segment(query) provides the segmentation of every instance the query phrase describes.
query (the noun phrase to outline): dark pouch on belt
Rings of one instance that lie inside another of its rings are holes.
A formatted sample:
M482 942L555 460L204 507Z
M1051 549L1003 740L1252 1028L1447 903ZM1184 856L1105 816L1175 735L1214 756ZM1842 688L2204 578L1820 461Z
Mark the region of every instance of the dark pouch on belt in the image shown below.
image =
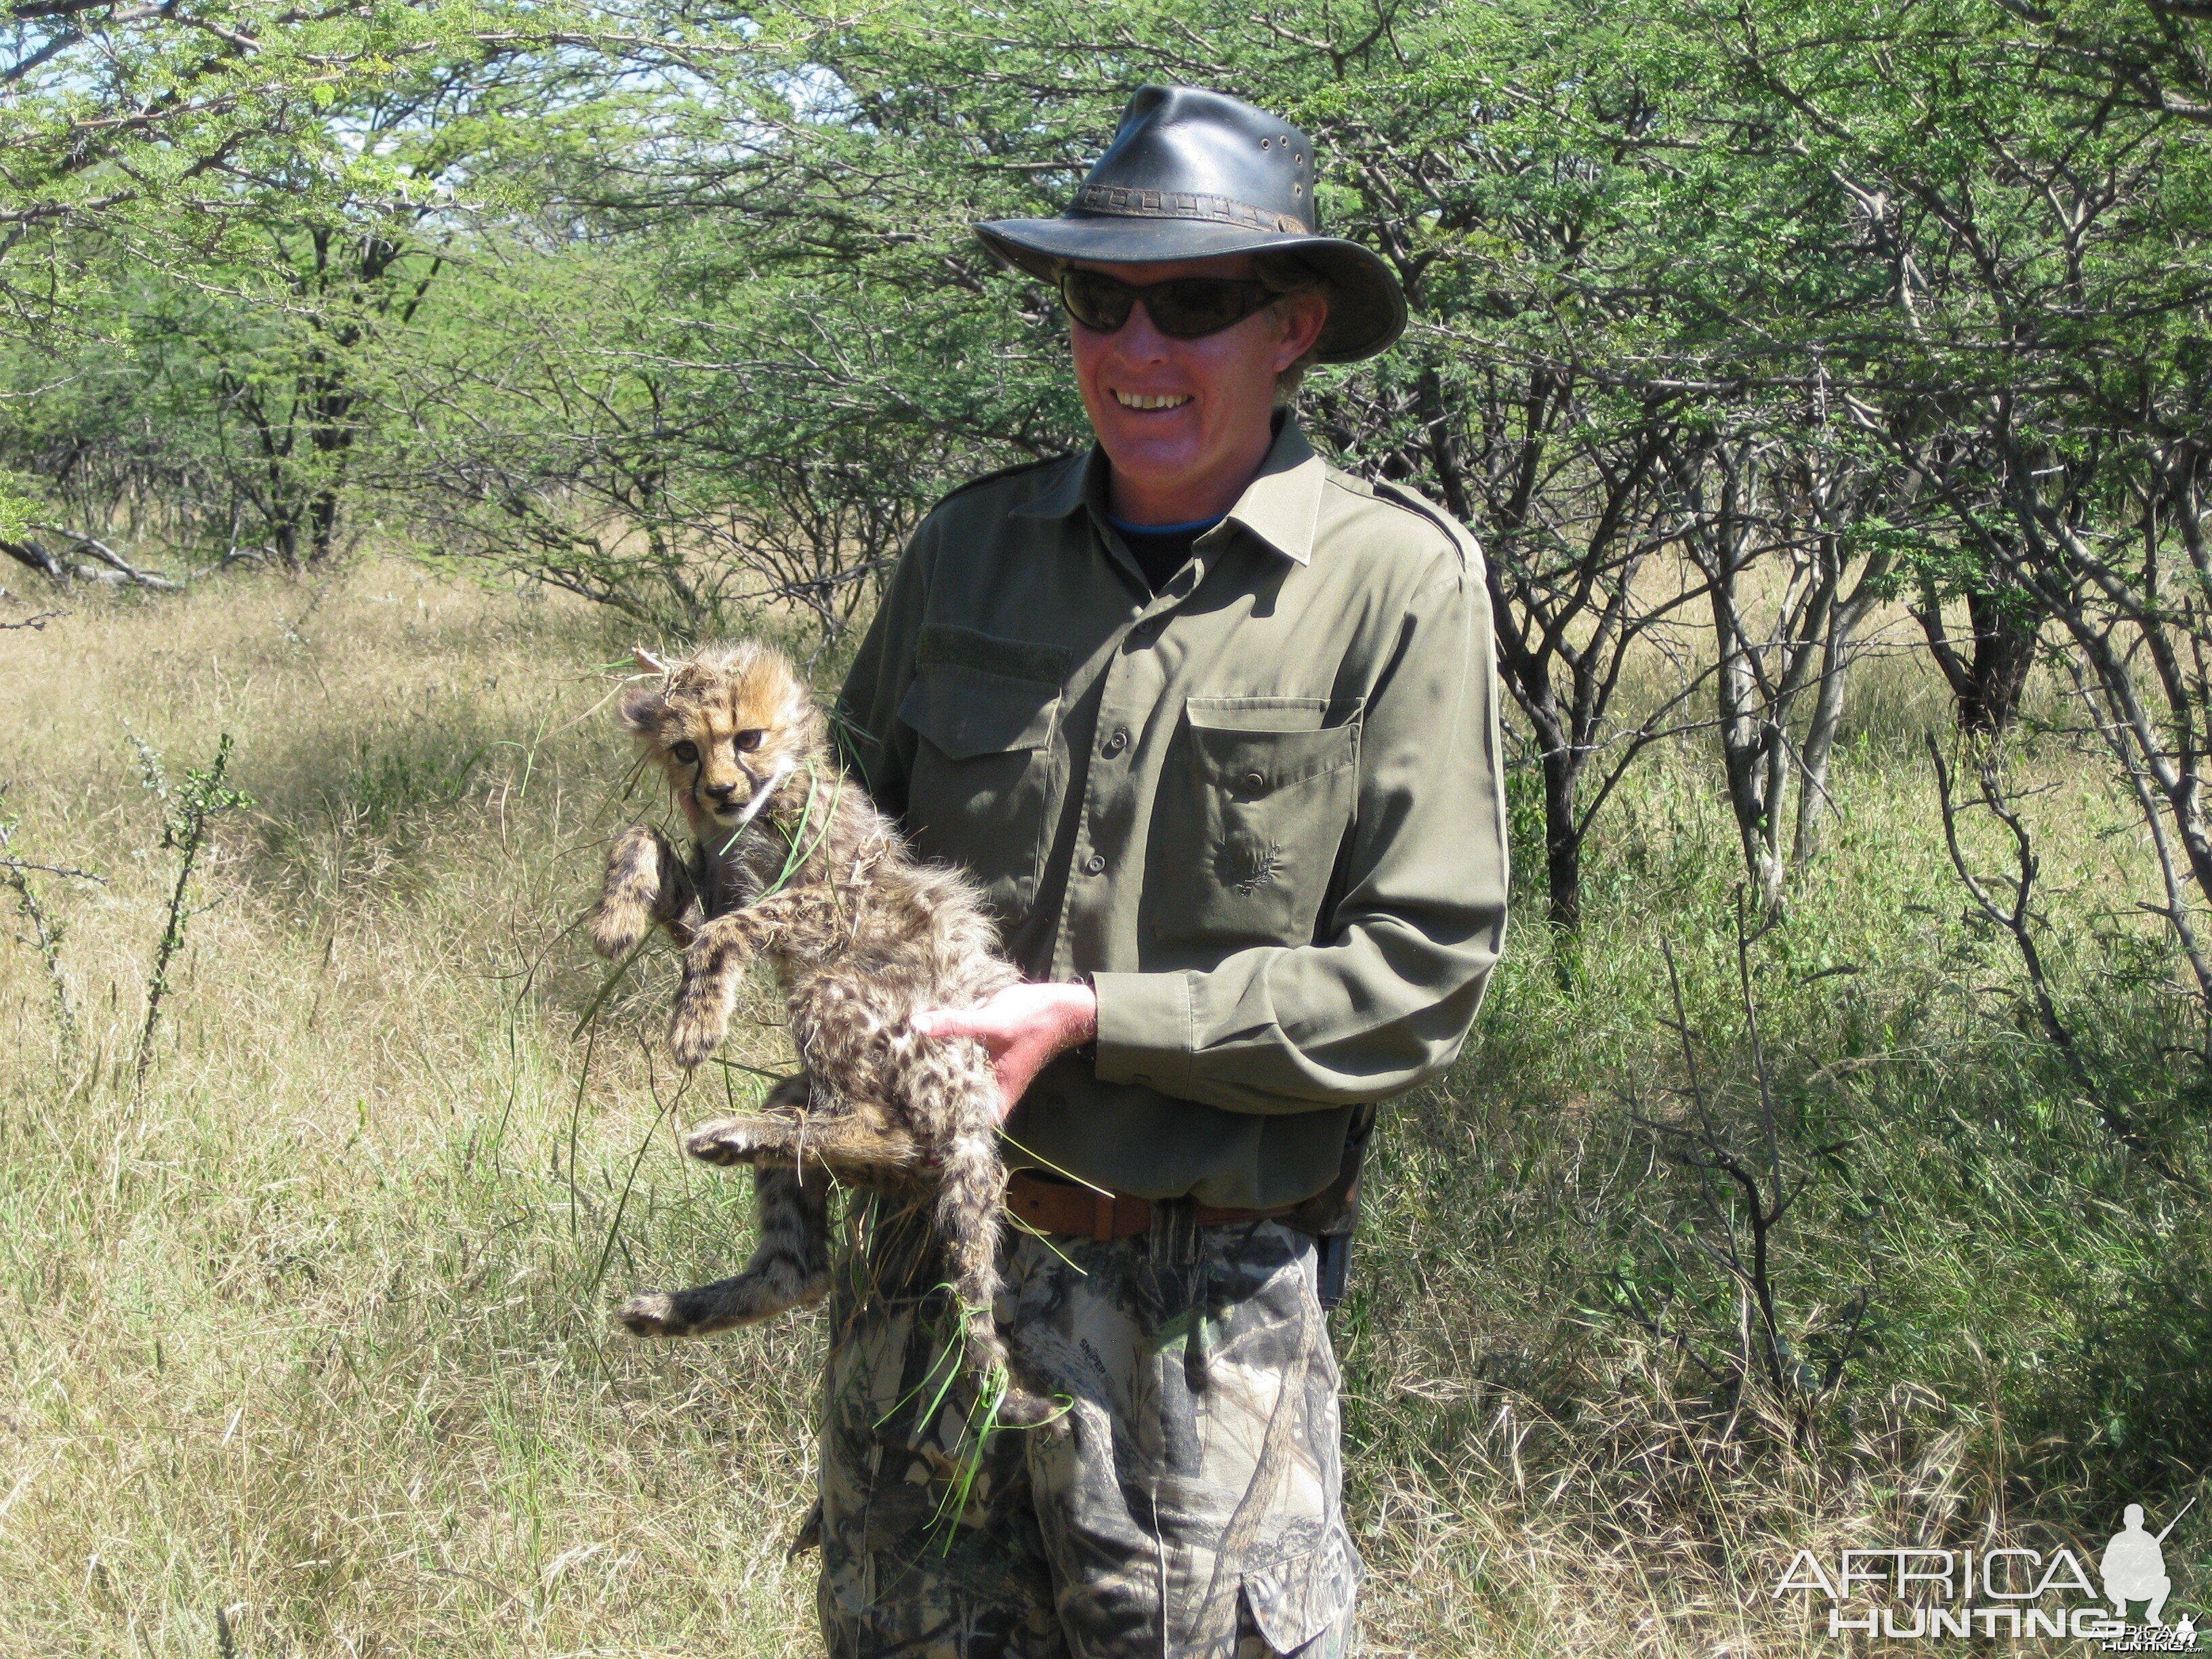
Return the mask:
M1285 1218L1291 1224L1316 1236L1317 1249L1317 1287L1320 1304L1326 1311L1341 1304L1346 1292L1352 1247L1359 1214L1361 1166L1377 1119L1372 1103L1356 1107L1347 1134L1340 1173L1328 1187L1304 1202Z

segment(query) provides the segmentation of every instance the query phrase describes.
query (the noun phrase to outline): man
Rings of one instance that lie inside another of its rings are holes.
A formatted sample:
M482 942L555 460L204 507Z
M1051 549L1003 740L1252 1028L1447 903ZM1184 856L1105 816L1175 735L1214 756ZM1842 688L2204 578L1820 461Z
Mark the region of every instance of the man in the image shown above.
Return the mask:
M1012 1179L1002 1322L1034 1380L1069 1403L1055 1426L986 1433L989 1407L963 1392L919 1217L872 1210L836 1302L822 1450L822 1624L833 1656L1333 1657L1348 1651L1360 1564L1340 1513L1337 1375L1319 1302L1315 1229L1340 1218L1352 1130L1367 1107L1443 1072L1462 1042L1501 942L1506 874L1489 618L1478 551L1462 529L1418 498L1326 467L1276 404L1310 361L1352 361L1386 349L1405 322L1395 277L1373 253L1316 231L1313 147L1297 130L1239 100L1194 88L1143 88L1066 216L978 226L994 252L1060 289L1096 448L1084 458L1017 469L955 491L919 529L844 688L869 787L926 854L963 865L984 884L1028 981L979 1008L919 1016L927 1033L980 1037L997 1059Z

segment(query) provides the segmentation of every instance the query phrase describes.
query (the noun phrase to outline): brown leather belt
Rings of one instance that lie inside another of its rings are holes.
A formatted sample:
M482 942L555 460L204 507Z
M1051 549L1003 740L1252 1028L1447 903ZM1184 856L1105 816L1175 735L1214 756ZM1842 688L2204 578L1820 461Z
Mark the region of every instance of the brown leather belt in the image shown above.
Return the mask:
M1134 1237L1150 1231L1153 1205L1146 1199L1042 1179L1023 1170L1009 1175L1006 1201L1009 1213L1041 1232L1081 1235L1103 1241ZM1296 1205L1255 1210L1195 1204L1196 1224L1208 1226L1263 1219L1291 1213Z

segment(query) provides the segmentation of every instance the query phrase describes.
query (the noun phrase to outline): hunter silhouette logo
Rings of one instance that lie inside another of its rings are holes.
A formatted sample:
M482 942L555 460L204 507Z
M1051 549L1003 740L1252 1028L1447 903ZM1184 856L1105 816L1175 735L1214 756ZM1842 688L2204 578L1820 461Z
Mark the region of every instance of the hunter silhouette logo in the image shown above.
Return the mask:
M1773 1589L1777 1600L1789 1591L1816 1592L1827 1601L1826 1634L1839 1637L1854 1632L1896 1642L1954 1638L2068 1638L2096 1642L2105 1652L2196 1652L2198 1646L2196 1622L2189 1614L2169 1625L2162 1617L2174 1586L2164 1557L2163 1544L2196 1502L2194 1498L2154 1535L2146 1528L2143 1506L2131 1503L2096 1561L2104 1606L2082 1550L2001 1547L1958 1550L1905 1546L1843 1549L1828 1566L1812 1550L1799 1550ZM2143 1625L2128 1623L2130 1609L2143 1607Z
M2197 1644L2194 1618L2187 1614L2169 1627L2160 1617L2173 1585L2164 1562L2162 1543L2197 1501L2195 1498L2155 1536L2145 1530L2143 1506L2131 1504L2124 1510L2123 1530L2112 1537L2100 1562L2104 1591L2123 1630L2103 1644L2106 1651L2194 1651ZM2144 1626L2126 1625L2130 1606L2139 1601L2145 1604Z
M2100 1563L2106 1595L2112 1603L2116 1615L2125 1620L2130 1604L2139 1600L2147 1602L2146 1622L2154 1626L2163 1624L2160 1614L2172 1587L2163 1561L2162 1542L2180 1516L2154 1538L2143 1529L2144 1509L2139 1504L2129 1504L2124 1513L2124 1529L2111 1539Z

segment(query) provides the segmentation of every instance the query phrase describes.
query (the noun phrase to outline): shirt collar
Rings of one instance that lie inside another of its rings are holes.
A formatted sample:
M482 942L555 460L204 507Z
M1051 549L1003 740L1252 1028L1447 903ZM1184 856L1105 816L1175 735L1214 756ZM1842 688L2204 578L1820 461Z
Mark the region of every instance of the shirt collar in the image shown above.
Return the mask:
M1277 551L1302 565L1310 562L1326 468L1293 420L1279 416L1273 445L1253 480L1227 515ZM1057 519L1089 508L1102 525L1105 520L1107 465L1103 453L1095 445L1085 455L1066 461L1048 487L1035 499L1013 511L1012 516Z
M1282 417L1273 444L1258 472L1228 515L1284 556L1302 565L1310 564L1322 500L1325 467L1292 419Z

